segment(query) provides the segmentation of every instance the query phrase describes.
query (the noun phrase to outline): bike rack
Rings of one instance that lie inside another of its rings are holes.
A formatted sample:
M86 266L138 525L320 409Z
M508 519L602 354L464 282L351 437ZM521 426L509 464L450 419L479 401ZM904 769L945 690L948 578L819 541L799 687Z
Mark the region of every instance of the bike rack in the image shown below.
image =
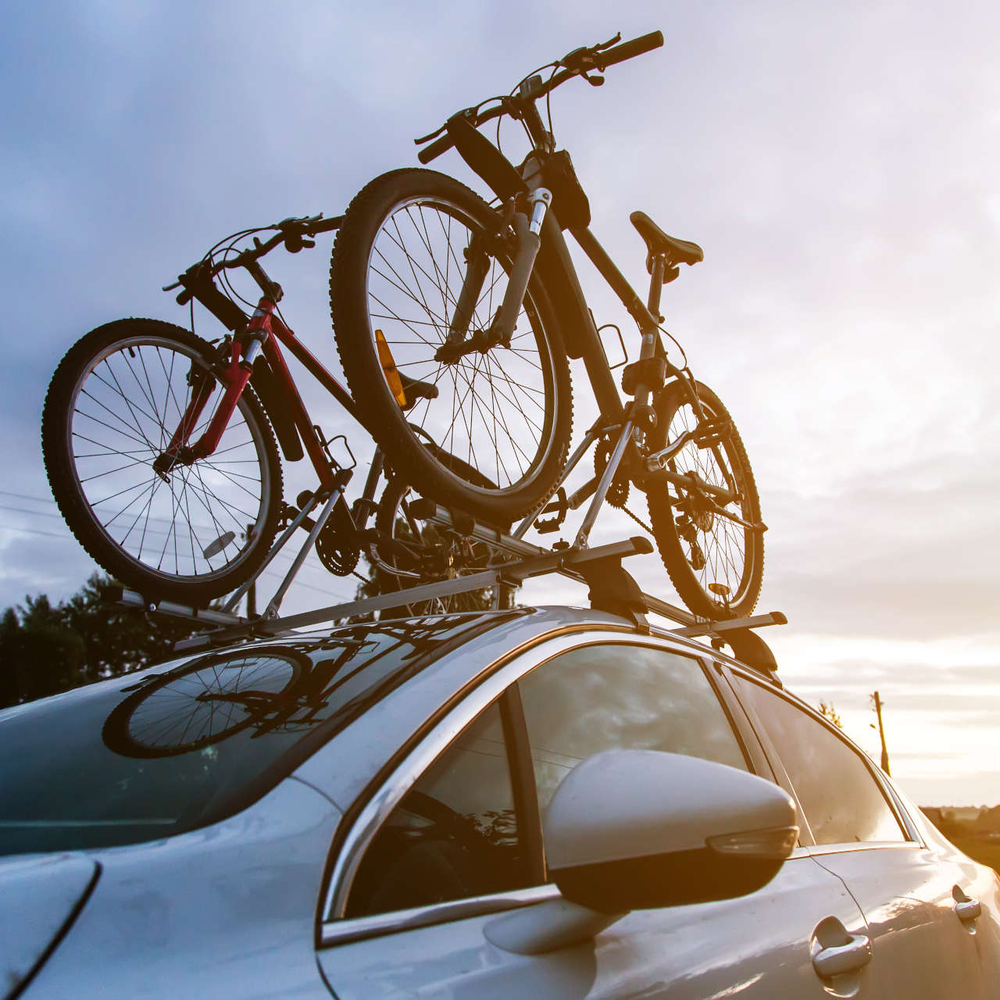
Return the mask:
M620 563L624 557L652 552L652 545L647 538L636 537L591 548L576 545L549 551L484 526L475 525L471 536L519 557L475 573L283 617L271 614L248 618L223 610L199 608L166 601L152 601L135 591L123 589L118 597L119 604L212 627L208 630L174 643L174 652L194 651L255 636L275 636L296 629L353 617L363 617L385 609L480 589L512 587L531 577L555 573L589 584L591 607L627 617L643 632L650 632L645 613L654 613L682 626L673 632L685 637L704 636L729 643L739 656L738 646L743 646L754 663L769 671L776 669L765 644L746 630L787 622L786 616L777 611L745 618L720 621L707 620L644 592ZM432 520L449 525L450 515L439 507ZM756 639L763 651L756 645L742 639Z

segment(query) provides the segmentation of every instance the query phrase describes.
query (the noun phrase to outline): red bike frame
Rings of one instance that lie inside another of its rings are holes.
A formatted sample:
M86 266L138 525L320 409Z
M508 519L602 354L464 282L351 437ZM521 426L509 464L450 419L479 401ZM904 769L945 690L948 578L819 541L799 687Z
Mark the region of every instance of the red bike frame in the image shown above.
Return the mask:
M336 483L336 478L320 435L307 410L278 345L279 340L355 419L361 422L352 398L346 389L300 341L275 313L275 302L263 295L243 334L233 340L230 359L220 377L226 388L222 399L206 430L194 445L187 449L186 441L199 419L214 386L207 377L198 385L165 452L177 463L206 458L214 452L252 373L253 344L258 344L272 371L283 389L283 400L323 488L332 489ZM241 340L249 345L244 353Z

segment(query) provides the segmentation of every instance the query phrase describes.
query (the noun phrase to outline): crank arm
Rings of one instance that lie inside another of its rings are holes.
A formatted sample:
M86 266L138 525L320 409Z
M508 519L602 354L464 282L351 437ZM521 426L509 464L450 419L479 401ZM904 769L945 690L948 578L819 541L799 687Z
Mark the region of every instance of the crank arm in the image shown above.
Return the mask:
M689 491L694 489L722 504L735 503L739 498L738 494L720 487L710 484L693 474L680 474L667 469L660 469L642 477L636 484L646 491L650 486L659 482L667 482L681 489Z
M712 513L725 518L738 524L749 530L759 533L767 531L767 525L762 522L753 523L749 522L738 515L717 505L713 500L709 499L709 503Z
M685 446L695 438L692 431L685 431L682 435L665 448L648 456L646 460L647 470L652 473L659 471L665 468L667 462Z

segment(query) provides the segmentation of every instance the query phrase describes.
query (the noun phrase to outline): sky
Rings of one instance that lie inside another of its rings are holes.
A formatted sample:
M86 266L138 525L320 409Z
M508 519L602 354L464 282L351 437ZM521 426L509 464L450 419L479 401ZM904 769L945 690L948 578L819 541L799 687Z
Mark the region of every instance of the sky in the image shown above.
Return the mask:
M880 691L893 774L909 794L926 805L1000 803L1000 631L996 566L1000 552L1000 417L994 344L1000 319L1000 140L1000 6L987 0L815 3L779 0L676 2L371 2L146 0L35 0L7 12L0 115L0 262L5 302L0 397L6 456L0 488L0 608L43 591L56 601L74 593L95 567L64 527L49 493L38 442L41 410L50 374L74 341L96 325L123 316L147 316L187 324L188 314L159 289L228 232L315 212L339 214L368 179L393 168L417 165L413 137L432 131L457 109L512 87L526 72L580 45L662 29L665 47L610 70L600 90L575 80L552 96L556 139L569 150L592 201L594 232L638 288L644 289L643 247L627 216L640 208L670 234L700 243L706 259L664 290L662 310L700 379L716 390L733 414L750 455L768 528L762 610L782 610L790 624L766 631L787 687L814 703L832 702L850 736L877 757L870 693ZM329 239L311 252L267 260L286 290L285 317L335 370L326 296ZM285 605L295 611L353 597L353 585L310 563ZM632 346L637 338L619 304L583 264L580 275L599 323L618 322ZM350 434L363 470L371 445L320 393L305 393L320 424ZM582 599L573 585L548 580L525 587L524 598L541 604ZM645 590L677 601L654 557L629 564ZM632 523L601 515L593 542L633 533ZM586 378L574 369L578 434L587 423ZM452 153L433 165L482 188ZM217 336L210 317L195 315L200 334ZM293 497L302 469L285 468Z

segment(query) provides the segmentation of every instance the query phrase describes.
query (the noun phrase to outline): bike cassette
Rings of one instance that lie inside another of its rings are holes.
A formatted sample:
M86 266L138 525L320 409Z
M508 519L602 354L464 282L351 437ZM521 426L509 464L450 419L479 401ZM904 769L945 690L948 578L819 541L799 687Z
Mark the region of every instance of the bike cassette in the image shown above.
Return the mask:
M628 478L623 469L623 463L620 463L606 495L606 500L611 506L622 509L627 501L629 495L630 483ZM608 464L612 451L612 442L605 438L597 443L594 456L595 473L598 477L602 476Z

